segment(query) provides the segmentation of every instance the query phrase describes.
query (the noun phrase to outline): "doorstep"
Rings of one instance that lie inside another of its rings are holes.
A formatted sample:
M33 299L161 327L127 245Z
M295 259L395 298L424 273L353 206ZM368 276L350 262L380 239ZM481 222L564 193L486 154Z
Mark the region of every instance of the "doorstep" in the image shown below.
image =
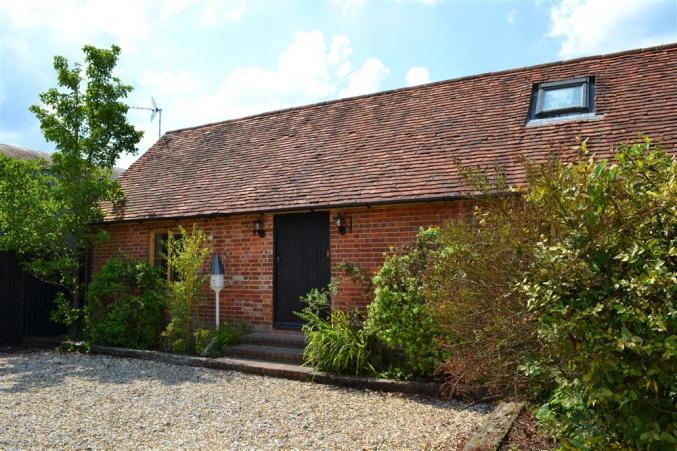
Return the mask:
M224 348L224 356L239 359L246 359L299 365L303 363L303 356L306 343L305 335L301 333L288 334L270 333L262 333L258 332L244 335L240 337L240 343L236 345Z
M440 384L434 382L404 381L366 377L339 375L315 371L314 369L305 366L283 363L225 357L219 358L212 358L174 354L157 351L140 350L94 345L90 348L92 353L154 361L179 365L202 367L223 370L230 370L259 375L354 388L432 396L440 396Z
M267 361L276 363L299 364L303 363L303 348L296 348L280 346L275 346L256 344L247 344L245 343L226 347L222 350L225 356L243 359Z

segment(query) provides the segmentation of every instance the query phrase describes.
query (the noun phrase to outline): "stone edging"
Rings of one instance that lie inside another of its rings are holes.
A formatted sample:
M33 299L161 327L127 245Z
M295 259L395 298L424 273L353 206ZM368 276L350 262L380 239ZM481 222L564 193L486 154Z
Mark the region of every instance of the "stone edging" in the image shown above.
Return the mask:
M212 358L172 354L157 351L139 350L95 345L90 348L92 353L123 357L157 361L171 364L201 367L224 370L231 370L260 375L355 388L431 396L440 396L440 384L434 382L404 381L365 377L340 375L318 372L311 368L295 365L230 358Z
M468 441L462 451L494 451L498 449L515 421L518 417L525 405L523 402L500 402L493 411L487 418L483 425Z

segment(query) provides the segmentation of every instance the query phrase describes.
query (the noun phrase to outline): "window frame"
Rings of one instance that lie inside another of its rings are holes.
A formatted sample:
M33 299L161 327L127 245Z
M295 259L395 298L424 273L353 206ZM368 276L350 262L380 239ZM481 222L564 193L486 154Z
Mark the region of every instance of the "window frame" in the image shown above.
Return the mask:
M544 82L536 84L536 96L533 117L536 119L558 117L570 114L577 114L589 113L593 111L592 104L592 97L590 91L591 86L594 82L593 77L581 77L577 78L550 82ZM578 86L581 90L581 101L580 105L547 110L543 111L543 106L544 96L546 91L559 89Z
M175 234L176 232L169 228L156 228L150 230L149 237L149 264L155 268L155 248L156 236L159 234L167 234L167 251L169 255L171 252L169 236ZM167 263L164 276L165 280L170 281L172 280L172 273L170 268L168 262Z

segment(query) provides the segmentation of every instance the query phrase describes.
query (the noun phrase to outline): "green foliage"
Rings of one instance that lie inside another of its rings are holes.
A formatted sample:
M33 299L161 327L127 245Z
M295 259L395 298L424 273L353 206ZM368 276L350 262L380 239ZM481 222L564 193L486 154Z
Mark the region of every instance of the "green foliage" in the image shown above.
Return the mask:
M78 353L87 354L91 352L91 344L87 341L78 341L66 340L57 345L57 350L61 352Z
M221 324L218 330L215 331L213 348L218 352L218 355L221 355L224 347L231 346L235 345L239 343L239 333L235 329L231 327L227 324Z
M77 321L83 318L85 314L85 310L82 308L74 308L69 300L68 301L63 293L60 292L56 294L55 303L56 307L50 314L50 319L55 322L70 326Z
M158 338L164 322L164 314L167 304L167 288L157 269L144 262L138 262L129 258L111 258L94 277L88 288L85 321L85 335L92 343L142 349L148 349L158 344Z
M302 311L296 314L304 321L303 330L307 338L307 343L304 354L304 359L307 364L319 370L338 374L377 375L385 366L386 362L385 351L374 334L370 333L362 327L360 319L356 313L350 313L340 310L333 310L327 319L330 303L330 297L336 293L336 284L332 282L326 290L312 289L302 300L306 305Z
M191 315L194 302L200 288L208 276L203 272L209 254L208 239L204 232L194 225L192 231L188 232L180 226L178 235L170 234L168 245L169 252L168 259L168 264L174 279L169 284L171 292L169 310L171 321L162 335L166 347L174 352L187 353L191 351L192 347L193 330Z
M401 349L407 355L407 370L416 375L430 376L434 371L436 362L441 356L436 345L436 339L440 332L432 304L426 301L423 294L425 284L424 273L433 260L439 247L438 242L439 229L432 228L419 232L415 244L401 253L392 253L386 256L383 266L374 278L375 292L374 300L369 306L365 328L391 348Z
M211 330L203 328L199 328L193 332L194 346L196 354L202 354L210 343L212 336Z
M90 228L90 224L102 218L101 202L118 200L121 195L118 184L110 178L112 166L120 154L137 152L135 147L143 135L134 129L126 120L127 106L121 102L132 89L112 75L121 49L115 46L108 50L85 45L83 49L85 64L69 65L65 58L58 56L53 59L59 87L50 89L40 95L42 106L33 105L30 109L37 117L46 140L54 143L56 148L49 166L43 161L14 161L0 156L0 229L4 232L0 239L0 250L10 251L20 256L25 266L39 278L61 286L77 309L83 288L79 275L87 250L102 237Z
M185 324L180 318L172 318L169 322L165 329L161 334L161 338L162 348L167 351L184 354L190 352L191 348L190 329L186 330L185 328Z
M436 344L439 329L435 319L432 305L423 299L423 275L437 248L438 229L428 229L420 232L414 245L399 252L393 252L386 257L383 267L373 280L375 287L375 298L369 306L366 321L356 311L330 310L330 298L336 291L336 284L332 282L327 290L311 290L303 300L307 305L298 315L304 322L303 328L308 340L305 353L306 363L322 371L406 378L432 376L436 362L440 357ZM357 283L364 283L364 272L352 263L346 262L338 266Z
M19 251L31 254L42 251L42 245L47 244L49 248L56 247L59 243L52 223L59 210L59 206L51 196L52 188L57 182L56 177L50 173L47 161L41 159L35 160L19 160L0 154L0 202L2 206L0 210L0 230L4 231L0 238L0 250Z
M517 196L494 193L477 206L470 221L463 218L453 218L445 222L440 231L438 239L439 249L427 270L424 295L434 306L443 338L438 345L447 352L447 358L438 366L438 374L446 380L445 389L448 395L503 396L523 393L527 386L527 377L519 372L519 366L539 350L534 313L528 311L526 295L517 288L533 258L533 247L540 228L539 216L530 205Z
M572 163L553 162L547 165L530 168L530 187L527 200L540 210L552 229L542 235L535 248L535 260L527 274L523 285L530 307L538 316L540 337L544 344L543 354L527 369L532 373L546 373L554 379L559 387L541 411L541 419L549 423L555 433L574 447L595 449L617 447L673 449L676 443L677 349L675 297L677 290L677 163L647 139L643 142L620 146L611 162L601 161L588 154L584 142L581 148L582 158Z
M237 330L225 323L220 325L219 329L214 330L204 329L198 329L193 333L195 353L211 357L219 357L223 355L224 348L238 344L240 335Z

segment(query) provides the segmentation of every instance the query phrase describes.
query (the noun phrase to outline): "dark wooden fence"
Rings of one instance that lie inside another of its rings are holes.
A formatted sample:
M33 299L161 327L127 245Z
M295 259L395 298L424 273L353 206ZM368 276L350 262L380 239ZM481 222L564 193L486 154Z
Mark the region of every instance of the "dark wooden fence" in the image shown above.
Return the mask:
M18 261L13 255L6 253L0 253L0 344L19 344L23 337L53 337L67 333L65 327L50 320L50 314L54 307L54 300L58 291L55 286L41 281L22 269Z

